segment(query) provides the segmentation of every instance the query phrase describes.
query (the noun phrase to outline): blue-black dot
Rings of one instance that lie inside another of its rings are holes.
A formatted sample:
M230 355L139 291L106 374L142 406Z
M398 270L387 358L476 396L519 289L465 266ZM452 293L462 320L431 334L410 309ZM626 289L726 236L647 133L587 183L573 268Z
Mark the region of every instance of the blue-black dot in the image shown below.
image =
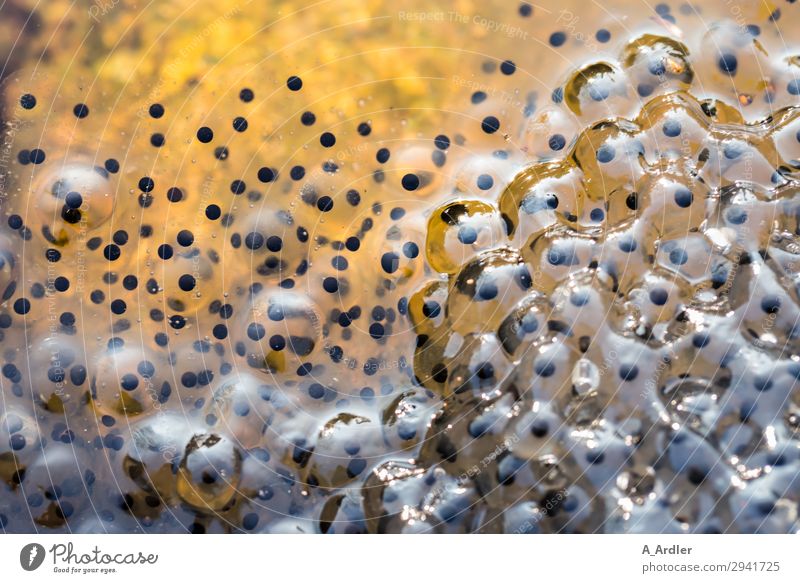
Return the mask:
M8 217L8 223L9 227L15 230L19 229L23 226L24 222L21 216L15 214Z
M656 288L649 291L649 298L652 303L660 306L666 304L669 295L666 289L660 288Z
M419 248L417 244L413 242L406 242L403 246L403 252L406 257L410 259L416 258L419 254Z
M480 190L487 190L491 189L494 183L493 178L487 174L483 174L478 177L477 181L477 185Z
M648 71L653 75L659 77L665 75L666 71L666 66L664 62L664 57L658 56L651 59L648 63Z
M739 207L732 207L727 210L726 215L726 219L730 224L739 225L744 224L747 220L747 214L745 210Z
M379 323L375 322L370 325L369 329L369 333L372 339L378 340L384 336L385 330L383 325Z
M66 194L65 201L66 205L71 209L78 209L82 204L83 200L81 194L73 191Z
M598 150L596 156L598 161L602 163L607 163L613 160L615 156L615 151L614 147L609 144L603 144Z
M434 138L434 143L437 148L441 150L447 150L451 144L449 137L445 135L439 135Z
M483 131L488 134L492 134L496 132L500 127L500 123L498 119L494 116L488 116L483 119L481 126Z
M553 375L556 369L555 365L550 359L540 358L535 362L534 367L536 374L542 377L549 377Z
M410 173L403 176L401 182L404 189L408 191L414 191L419 187L420 183L419 177L416 174Z
M18 451L24 448L26 444L26 441L24 436L18 433L11 434L9 441L9 445L13 451Z
M677 266L684 265L688 260L688 254L684 249L680 248L676 248L669 252L669 259L672 264Z
M632 364L627 364L623 363L620 367L619 372L620 378L625 381L631 381L635 379L638 375L639 370L637 366Z
M269 339L269 344L271 349L276 351L280 351L284 349L286 345L286 342L283 336L279 335L274 335Z
M31 306L30 301L26 298L20 298L15 301L14 306L14 310L17 314L24 315L28 313Z
M240 116L233 119L232 125L233 129L238 132L243 132L247 130L248 124L247 120L243 117Z
M602 101L608 98L610 94L610 90L607 83L603 82L592 82L588 87L588 92L590 97L595 101Z
M245 530L253 530L257 526L259 519L258 515L254 513L249 513L244 516L242 521L242 525Z
M725 145L723 149L723 153L726 158L732 160L738 158L743 152L743 148L741 144L733 142Z
M29 160L31 164L37 165L42 163L46 160L46 155L44 151L40 149L32 149L29 153Z
M190 291L194 289L196 285L196 281L194 277L190 274L185 274L179 277L179 286L182 291Z
M165 112L164 106L158 103L150 105L149 109L149 113L152 118L157 119L162 118Z
M516 71L516 66L511 60L507 60L500 64L500 69L503 74L507 75L511 75Z
M29 110L33 109L36 105L37 101L34 95L30 94L25 94L20 97L20 104L24 109Z
M563 45L566 41L566 33L558 31L560 32L555 32L550 35L549 39L549 43L554 47L559 47Z
M662 129L664 134L668 137L677 137L681 132L681 124L677 120L671 119L665 122Z
M207 218L211 220L217 220L221 215L221 210L219 206L215 204L210 204L212 205L207 206L205 212Z
M110 261L115 261L121 256L121 251L119 247L115 244L110 244L105 246L103 253L105 258Z
M323 132L320 137L320 142L322 146L327 148L331 147L336 144L336 139L334 134L330 132Z
M167 244L163 244L158 247L157 252L158 256L163 260L169 260L173 255L173 250L171 246Z
M474 228L467 225L464 225L459 228L457 235L458 240L463 244L470 244L474 243L477 239L478 233Z
M260 341L264 337L266 332L264 326L258 323L249 323L247 330L247 334L250 339L254 341Z
M664 17L670 14L670 6L665 3L658 3L654 8L655 12L660 16Z
M577 307L581 307L589 303L590 299L590 294L585 290L575 290L570 296L570 303Z
M497 296L499 292L498 288L496 284L490 281L482 283L478 288L477 294L480 299L488 301L493 299Z
M675 191L674 196L675 201L678 206L682 208L687 208L692 205L693 200L693 196L690 190L684 187L680 187Z
M624 237L619 240L619 246L620 250L626 253L630 253L637 249L637 244L636 240L632 237Z
M398 255L392 252L387 252L382 255L381 260L381 264L382 268L385 272L390 274L396 272L399 266L399 259Z
M273 169L268 167L261 167L258 172L257 175L260 182L267 183L271 182L275 180L277 176L277 172Z
M564 148L566 144L566 140L564 136L560 134L554 134L548 139L548 144L551 150L555 151L559 151Z
M191 246L194 241L194 236L192 232L187 230L181 230L177 236L177 241L181 246L186 247Z
M388 161L390 157L390 150L386 148L380 148L376 154L376 160L382 164Z
M780 298L777 295L769 294L763 297L761 301L761 309L766 313L771 314L775 314L779 311L781 304Z
M138 188L144 192L151 192L154 188L154 181L148 177L144 177L139 180Z
M424 302L422 309L423 315L427 318L436 318L441 314L441 308L440 303L430 300Z
M753 384L755 389L760 392L764 392L772 388L773 382L770 376L764 375L757 375L754 380Z
M204 126L198 129L196 134L199 141L203 143L210 143L213 139L213 130L208 127Z
M736 56L730 53L726 53L721 55L718 61L718 66L722 72L730 75L734 75L737 69L738 63Z

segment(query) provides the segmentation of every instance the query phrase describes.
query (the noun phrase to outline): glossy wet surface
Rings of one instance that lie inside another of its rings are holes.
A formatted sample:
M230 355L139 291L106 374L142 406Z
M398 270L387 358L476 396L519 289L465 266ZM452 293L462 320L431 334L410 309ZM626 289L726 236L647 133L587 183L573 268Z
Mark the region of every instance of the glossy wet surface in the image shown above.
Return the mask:
M800 495L800 286L800 109L800 60L792 39L799 13L793 3L663 3L650 8L629 3L419 3L219 4L28 6L21 0L0 9L23 35L0 45L8 60L3 82L2 221L0 228L0 527L15 532L797 532Z

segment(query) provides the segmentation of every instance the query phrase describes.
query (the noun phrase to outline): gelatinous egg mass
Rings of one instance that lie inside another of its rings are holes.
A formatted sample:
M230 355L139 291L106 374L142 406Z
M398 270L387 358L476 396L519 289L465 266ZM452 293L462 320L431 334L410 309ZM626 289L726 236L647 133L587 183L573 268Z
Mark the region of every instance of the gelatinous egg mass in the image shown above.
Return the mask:
M17 533L164 532L376 533L797 532L800 495L800 132L800 8L794 2L561 2L336 0L320 3L182 1L135 6L122 2L8 1L0 6L0 123L0 531Z

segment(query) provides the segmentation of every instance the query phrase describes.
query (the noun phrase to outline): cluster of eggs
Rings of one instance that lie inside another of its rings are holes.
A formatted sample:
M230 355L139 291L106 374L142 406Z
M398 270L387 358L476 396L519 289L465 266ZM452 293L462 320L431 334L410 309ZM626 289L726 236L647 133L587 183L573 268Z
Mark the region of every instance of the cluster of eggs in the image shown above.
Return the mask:
M569 140L559 133L545 136L550 148L565 155L526 167L504 188L495 205L460 199L431 212L426 245L430 264L448 278L426 284L408 302L418 340L415 355L416 378L447 400L432 422L416 465L388 463L373 476L372 505L384 518L383 529L404 531L563 532L631 531L660 532L789 532L797 529L798 394L800 339L797 157L800 147L800 110L785 106L765 121L748 125L738 106L714 99L699 101L686 91L694 76L687 49L673 39L645 35L627 46L617 64L593 63L575 72L556 97L579 115L594 107L598 117ZM599 116L606 100L624 96L635 87L645 102L633 119ZM418 480L432 486L418 491L408 485ZM732 73L731 55L719 64Z

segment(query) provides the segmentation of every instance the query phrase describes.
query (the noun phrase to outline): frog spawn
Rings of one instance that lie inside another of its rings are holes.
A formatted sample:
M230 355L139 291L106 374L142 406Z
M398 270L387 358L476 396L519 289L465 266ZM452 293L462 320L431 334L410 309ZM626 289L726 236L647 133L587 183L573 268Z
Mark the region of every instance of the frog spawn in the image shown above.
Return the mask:
M652 531L790 531L796 527L795 490L768 491L764 484L778 480L787 455L796 460L796 339L796 279L791 268L796 231L793 222L793 189L779 168L791 166L773 145L794 110L781 111L773 121L747 126L732 106L717 102L712 109L682 92L664 94L645 104L635 120L608 120L586 129L560 163L546 161L521 172L500 196L499 209L508 234L456 258L451 253L440 271L449 277L423 288L408 306L419 339L414 367L421 382L444 395L446 404L434 419L416 463L389 462L374 471L365 503L372 531ZM599 102L613 94L615 69L604 65L575 75L565 103L581 114L587 96ZM502 286L502 299L483 312L479 289L500 257L509 257L528 273L521 289ZM462 239L461 221L473 220L467 204L433 212L427 252L440 254L447 238ZM558 475L554 467L566 475L560 486L541 492L544 476ZM691 83L689 63L674 62L672 74ZM466 290L474 317L467 327L459 301ZM718 129L712 118L724 116L740 125ZM744 155L748 162L746 183L738 162ZM665 60L676 59L676 48L663 48ZM741 511L748 495L759 501ZM461 211L455 220L447 221L451 208ZM679 149L669 144L684 132Z
M187 238L184 213L166 213L163 241L171 251L146 242L147 222L126 247L108 223L118 178L110 165L48 166L39 151L22 166L45 171L32 181L38 218L12 230L49 258L59 251L63 267L82 265L76 226L83 222L95 237L86 245L98 260L90 260L93 306L103 304L98 289L126 303L129 311L83 351L63 337L76 333L75 319L62 318L55 341L33 345L32 368L48 371L48 383L36 383L17 356L7 356L3 373L16 397L37 391L30 407L5 416L2 482L23 493L40 527L80 530L403 532L517 532L790 530L797 498L789 473L797 439L795 332L797 216L793 198L798 123L791 107L752 127L721 95L699 103L688 93L697 67L682 42L648 34L628 44L619 55L566 76L563 105L542 118L550 131L528 150L548 155L514 176L514 165L501 155L475 157L443 172L465 135L434 139L434 146L393 150L392 163L344 187L348 156L327 159L309 182L290 189L285 170L267 166L250 173L248 187L230 182L246 170L219 164L213 171L231 187L200 219L220 222L209 238ZM163 174L153 173L156 192L137 171L125 211L134 221L198 198L198 188L167 189ZM2 285L8 314L17 298L19 259L3 241ZM489 99L473 111L481 122L463 132L511 135ZM389 199L424 200L441 192L434 211L394 218ZM190 143L190 157L238 165L237 156L201 141ZM748 48L724 29L704 42L734 51ZM141 340L130 327L137 316L151 319L159 333ZM412 364L395 335L412 330L416 338ZM93 474L81 474L67 462L66 447L78 448L78 467L93 466ZM356 204L380 191L383 207ZM395 367L402 390L396 391L385 371ZM52 466L57 490L46 481L45 466ZM98 503L99 511L84 507L84 493ZM75 441L76 417L88 434ZM262 202L287 199L280 212ZM41 436L51 441L47 456L41 457ZM85 303L90 317L109 315ZM96 515L78 526L69 518Z

